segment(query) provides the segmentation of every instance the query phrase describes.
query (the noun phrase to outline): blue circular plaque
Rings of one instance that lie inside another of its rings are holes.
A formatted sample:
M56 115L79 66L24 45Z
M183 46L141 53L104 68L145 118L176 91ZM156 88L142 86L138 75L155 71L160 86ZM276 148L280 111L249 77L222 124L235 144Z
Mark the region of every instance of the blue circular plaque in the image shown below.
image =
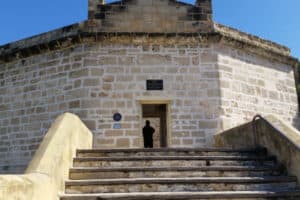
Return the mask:
M115 113L113 116L113 120L117 122L121 121L122 117L123 116L119 113Z

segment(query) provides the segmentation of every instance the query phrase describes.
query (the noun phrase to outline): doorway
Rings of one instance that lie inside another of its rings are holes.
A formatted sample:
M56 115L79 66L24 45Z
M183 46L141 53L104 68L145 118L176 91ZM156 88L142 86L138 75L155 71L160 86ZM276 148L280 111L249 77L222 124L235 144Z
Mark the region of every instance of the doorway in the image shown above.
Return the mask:
M151 125L155 130L153 137L153 147L156 148L166 148L167 146L167 136L168 138L167 131L167 105L165 104L142 104L142 112L143 126L145 125L145 121L148 120L150 121Z

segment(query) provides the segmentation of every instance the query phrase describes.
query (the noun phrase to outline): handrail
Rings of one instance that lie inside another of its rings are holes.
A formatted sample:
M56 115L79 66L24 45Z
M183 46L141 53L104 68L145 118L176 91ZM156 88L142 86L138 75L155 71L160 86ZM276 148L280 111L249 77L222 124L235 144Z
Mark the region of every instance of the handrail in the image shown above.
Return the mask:
M257 119L264 119L260 114L256 114L253 118L252 122L253 138L253 142L255 146L258 146L258 141L257 141L258 139L257 138L258 136L256 123Z

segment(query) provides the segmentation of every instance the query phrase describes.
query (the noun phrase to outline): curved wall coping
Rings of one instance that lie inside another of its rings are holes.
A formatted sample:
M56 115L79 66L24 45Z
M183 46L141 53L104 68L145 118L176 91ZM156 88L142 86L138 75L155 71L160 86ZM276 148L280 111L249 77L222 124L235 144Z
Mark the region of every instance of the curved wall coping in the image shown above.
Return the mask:
M73 158L75 157L76 149L92 149L92 134L89 129L85 126L77 116L69 113L66 113L59 116L52 125L35 154L24 175L8 175L0 176L0 200L11 200L16 199L23 200L52 200L59 199L59 194L64 191L64 182L68 177L69 169L72 165Z
M254 147L258 146L267 148L269 154L276 156L279 163L283 164L286 168L289 174L297 176L299 185L300 183L300 132L289 124L280 119L273 115L268 115L268 116L259 118L256 122L257 131L255 140L253 129L253 123L251 122L243 124L239 126L215 135L215 146L220 147L240 148L243 147Z
M295 128L281 119L278 118L273 115L269 115L267 116L262 118L262 119L275 129L277 130L277 132L289 142L293 145L300 151L300 132ZM300 166L300 163L299 164Z

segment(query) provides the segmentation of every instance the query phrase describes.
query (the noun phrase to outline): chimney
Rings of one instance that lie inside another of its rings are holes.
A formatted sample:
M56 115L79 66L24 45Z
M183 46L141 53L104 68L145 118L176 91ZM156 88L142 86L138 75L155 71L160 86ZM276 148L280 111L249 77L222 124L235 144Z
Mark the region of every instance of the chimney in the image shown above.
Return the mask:
M88 19L94 19L95 17L95 15L97 12L98 5L103 5L105 4L105 0L88 0Z
M212 7L212 0L196 0L196 6L200 8L202 12L202 14L206 15L208 21L212 22L212 16L213 12Z
M204 13L208 14L212 14L212 0L196 0L196 6L200 7L202 8Z

